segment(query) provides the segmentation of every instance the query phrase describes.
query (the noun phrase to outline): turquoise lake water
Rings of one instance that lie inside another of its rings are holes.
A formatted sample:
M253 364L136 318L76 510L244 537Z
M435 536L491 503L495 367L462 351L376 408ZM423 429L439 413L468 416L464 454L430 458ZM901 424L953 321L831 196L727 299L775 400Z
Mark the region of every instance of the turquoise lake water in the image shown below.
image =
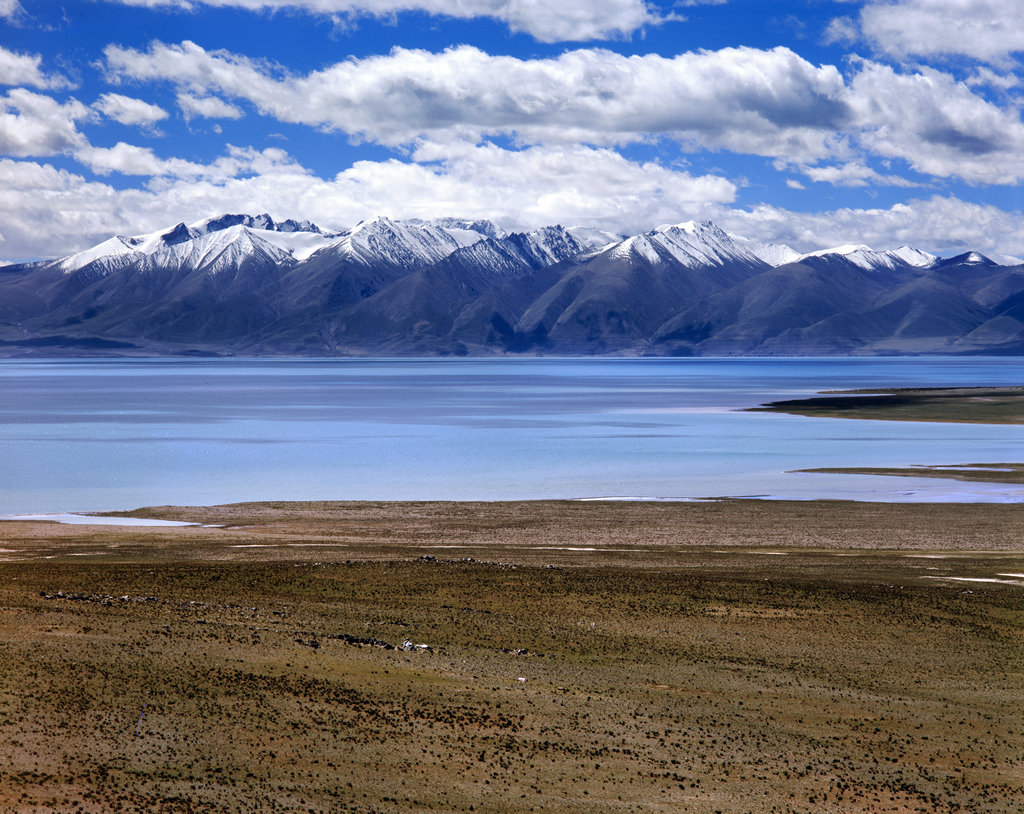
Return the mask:
M158 504L201 504L274 499L502 499L618 497L681 498L752 495L791 498L852 498L866 500L1024 500L1021 487L964 484L946 480L795 474L796 468L1024 461L1024 427L821 419L740 411L771 400L809 396L821 390L871 387L1021 384L1022 362L1011 358L786 359L539 359L209 360L0 360L0 514L125 509Z

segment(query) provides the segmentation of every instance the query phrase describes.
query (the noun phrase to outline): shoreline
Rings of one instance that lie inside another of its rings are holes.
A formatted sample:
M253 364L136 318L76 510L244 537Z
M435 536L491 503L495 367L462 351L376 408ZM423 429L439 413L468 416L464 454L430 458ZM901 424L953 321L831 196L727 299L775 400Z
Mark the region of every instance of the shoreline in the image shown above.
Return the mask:
M994 488L988 493L958 491L937 493L910 489L876 498L869 496L801 497L770 494L693 497L683 496L608 495L584 497L492 500L385 500L362 499L329 501L319 500L253 501L180 507L159 506L158 513L169 510L194 511L200 515L234 505L255 506L361 505L390 506L400 511L403 506L438 505L486 506L572 504L645 504L668 505L768 503L801 505L820 504L851 504L869 506L922 506L935 505L986 506L1024 503L1024 490L1001 491L994 487L1024 485L1024 463L979 463L938 466L876 467L828 467L791 470L794 474L842 474L950 480ZM15 523L40 523L75 526L152 527L193 527L216 528L220 526L182 517L147 517L150 508L140 507L133 509L62 511L0 514L0 525Z
M188 525L67 525L45 520L6 520L1 525L3 540L0 562L35 560L148 561L223 562L408 559L447 551L478 559L549 565L656 564L672 567L701 559L711 550L758 552L940 551L1020 553L1024 547L1024 503L878 503L854 501L784 501L728 499L711 502L618 501L390 502L385 501L240 503L215 506L154 506L109 515L120 521L154 520Z
M1007 387L955 387L887 388L823 391L815 397L770 402L747 410L751 412L771 412L812 417L842 418L873 420L998 424L1024 424L1024 386Z
M1024 463L970 463L934 466L926 465L915 465L907 467L828 467L793 470L797 472L817 474L853 474L894 477L920 477L957 480L962 482L1024 485ZM1024 491L1019 498L1024 501Z

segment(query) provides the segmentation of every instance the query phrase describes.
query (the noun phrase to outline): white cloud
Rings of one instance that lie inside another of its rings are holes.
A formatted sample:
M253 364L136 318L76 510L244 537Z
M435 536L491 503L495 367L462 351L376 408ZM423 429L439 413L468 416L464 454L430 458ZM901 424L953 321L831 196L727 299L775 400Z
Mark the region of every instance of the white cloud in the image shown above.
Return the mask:
M573 50L551 59L526 60L491 55L467 45L437 53L396 48L388 55L349 60L303 76L290 75L255 60L225 52L209 52L189 41L178 45L153 43L147 53L113 46L105 50L109 75L115 80L170 81L189 94L217 93L250 102L262 113L282 121L347 132L354 137L398 147L424 137L437 141L476 141L489 135L509 135L524 143L584 143L607 145L633 142L661 134L689 143L763 155L784 155L809 160L829 154L831 134L847 117L842 76L833 66L816 67L784 47L767 51L748 48L682 54L672 58L651 55L628 57L603 50Z
M9 91L6 97L0 97L0 154L17 157L50 156L67 153L84 144L86 140L77 129L77 122L89 118L94 115L88 108L75 100L62 104L51 97L16 88Z
M24 11L18 0L0 0L0 19L15 19L24 13Z
M200 165L180 159L159 159L151 149L120 142L110 148L102 148L89 145L78 150L75 155L76 160L90 168L95 174L104 175L115 173L126 175L155 176L195 177L202 174L203 169Z
M179 180L202 179L223 182L242 174L261 174L277 172L286 167L290 171L297 167L284 151L275 148L259 151L227 145L227 154L210 164L202 164L178 158L159 158L152 149L120 142L110 148L101 148L88 145L81 148L75 153L75 158L98 175L120 174Z
M411 156L418 162L437 162L417 169L423 173L414 192L417 211L409 210L410 204L403 202L404 214L428 217L461 213L468 206L467 216L492 218L514 228L533 228L554 223L592 225L613 230L642 230L651 224L680 219L680 213L700 211L710 204L732 203L738 190L732 182L715 175L696 176L651 162L633 163L613 150L588 148L578 145L505 150L493 145L449 145L423 144ZM356 187L378 183L377 167L369 164L341 174L338 178L357 182Z
M849 45L859 40L860 34L857 24L853 19L846 17L840 17L832 20L827 27L824 36L825 44L834 44Z
M1012 54L1024 51L1024 4L1017 0L901 0L897 2L873 0L860 11L859 22L864 36L880 51L899 60L908 56L929 57L943 57L963 55L994 64L1008 63Z
M729 231L760 240L787 243L804 252L859 241L883 250L906 244L947 256L972 248L1001 261L1024 254L1024 214L939 195L886 208L798 212L767 205L744 210L729 206L735 188L723 178L694 176L662 166L628 162L613 151L582 148L532 148L519 152L467 145L441 159L438 146L426 144L417 151L421 163L363 161L329 179L317 178L281 151L234 148L200 177L155 179L142 189L121 189L31 161L0 160L0 220L4 225L0 256L10 260L67 254L117 234L140 233L225 212L270 212L275 218L307 218L328 227L344 227L376 213L401 217L453 215L494 218L508 228L527 228L558 222L568 225L596 225L610 230L635 233L662 223L707 216Z
M112 234L140 233L229 211L268 211L275 217L309 219L328 227L344 227L374 214L408 217L464 216L493 218L508 228L529 228L559 222L568 225L594 225L613 231L636 233L661 223L707 216L731 232L808 251L858 241L883 249L908 244L946 256L973 248L1000 260L1024 254L1024 215L992 206L936 196L886 208L800 212L764 205L745 210L731 207L736 189L726 178L694 175L659 165L630 162L612 150L578 147L503 150L493 145L452 147L425 143L414 152L417 163L394 160L360 162L331 178L318 178L278 149L230 148L227 154L209 166L153 156L149 151L124 147L96 154L96 159L161 173L143 188L121 189L31 161L0 160L0 220L4 225L0 256L10 259L62 255L96 243Z
M554 4L547 0L185 0L119 0L126 5L183 9L191 9L202 5L239 8L255 11L299 10L313 14L339 16L347 20L354 20L361 16L390 17L401 12L414 11L460 19L491 18L507 24L513 32L525 32L541 42L584 41L625 37L647 25L656 25L679 18L671 14L660 14L655 6L642 0L563 0Z
M851 83L850 103L856 112L855 119L860 128L858 139L861 145L877 156L902 159L919 172L939 177L958 177L972 183L987 184L1015 183L1024 178L1024 125L1017 110L1001 108L985 100L948 74L927 68L908 74L898 73L888 66L864 61Z
M199 97L186 93L179 93L177 97L177 103L187 119L196 118L217 118L238 119L243 117L244 113L237 107L217 97L211 96Z
M966 81L967 85L972 87L981 86L987 86L1002 91L1007 91L1013 88L1019 87L1024 83L1024 79L1019 75L998 73L986 67L978 67Z
M41 67L42 57L38 55L17 53L0 46L0 85L19 86L29 86L41 89L57 89L70 87L71 83L64 77L57 75L48 75L42 72ZM0 4L0 17L3 17L3 6Z
M232 148L220 160L205 166L177 159L161 159L148 149L122 144L112 148L82 148L79 158L97 172L134 172L153 176L144 188L119 189L31 162L0 161L0 223L4 224L0 255L9 259L70 253L117 233L137 233L228 211L267 211L276 217L296 217L339 228L375 214L409 217L460 216L494 218L510 228L527 228L559 222L641 230L661 222L685 219L735 199L736 187L718 176L698 176L656 164L631 162L612 150L576 146L505 151L493 145L450 147L421 144L413 161L362 161L328 179L317 177L291 159L284 151Z
M304 124L395 147L425 140L454 143L507 135L521 144L585 144L611 146L663 137L676 140L686 149L726 150L776 158L795 165L813 166L824 161L865 162L867 155L904 161L916 171L939 177L958 177L973 183L1011 184L1024 179L1024 131L1018 110L993 104L947 73L928 68L903 73L876 62L853 59L848 80L833 66L815 66L786 48L763 50L743 47L683 54L668 58L653 54L629 57L598 49L576 49L546 60L493 56L468 45L436 53L395 48L390 54L350 60L304 75L292 75L277 67L233 53L210 52L187 40L179 45L153 43L146 52L112 46L105 50L111 80L170 81L186 96L216 94L247 101L263 114L284 122ZM901 183L897 177L862 175L861 182Z
M838 165L816 166L805 166L801 168L804 173L811 181L831 184L835 186L855 187L882 186L911 187L920 185L899 176L881 174L861 161L850 161Z
M749 210L723 210L716 214L720 225L732 232L757 239L788 244L801 251L811 251L851 243L864 243L880 250L907 245L944 256L950 256L969 250L981 251L999 262L1009 262L1024 249L1024 214L1000 209L991 205L967 202L955 197L934 196L896 204L888 208L866 209L845 208L818 212L796 212L769 205L762 205Z
M102 95L93 107L109 118L125 125L151 126L157 122L168 117L167 112L157 105L151 104L142 100L114 93L107 93Z

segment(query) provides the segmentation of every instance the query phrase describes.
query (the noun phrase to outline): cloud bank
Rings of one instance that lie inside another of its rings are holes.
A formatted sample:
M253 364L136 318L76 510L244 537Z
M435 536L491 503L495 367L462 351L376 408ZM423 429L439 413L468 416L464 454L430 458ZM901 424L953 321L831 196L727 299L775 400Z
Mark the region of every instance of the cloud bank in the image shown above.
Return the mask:
M657 55L625 56L602 49L578 49L545 60L491 55L469 45L437 53L399 48L386 55L347 60L308 74L294 74L245 56L223 51L211 52L190 41L175 45L153 42L147 51L111 46L105 51L107 73L114 82L170 82L187 95L227 97L249 105L266 117L347 134L352 138L397 147L424 139L436 142L474 142L503 135L521 144L579 144L614 146L667 137L688 149L722 150L781 159L794 166L820 168L823 161L847 162L864 155L901 160L918 173L976 183L1007 184L1024 180L1024 128L1018 110L997 106L949 74L925 67L906 72L870 60L856 60L849 80L833 65L816 66L785 47L762 50L746 47L684 53L670 58Z
M320 178L279 149L232 148L209 166L158 158L150 151L120 145L82 155L98 171L136 171L154 176L144 187L121 189L34 161L0 160L0 221L4 224L1 256L13 259L67 254L116 234L140 233L225 212L266 211L278 219L299 214L327 227L344 229L373 212L398 217L440 217L453 215L493 219L508 229L528 229L555 223L596 226L615 232L637 233L655 224L707 217L738 234L771 242L786 242L804 251L847 243L853 234L878 248L894 248L906 243L937 252L973 248L1002 259L1008 254L1024 255L1024 215L947 196L934 196L878 209L851 208L805 213L766 204L748 209L733 206L736 188L728 179L712 175L698 176L656 164L630 162L611 149L575 146L505 150L493 145L465 146L454 154L446 147L440 160L431 144L420 147L411 161L361 161L330 178Z

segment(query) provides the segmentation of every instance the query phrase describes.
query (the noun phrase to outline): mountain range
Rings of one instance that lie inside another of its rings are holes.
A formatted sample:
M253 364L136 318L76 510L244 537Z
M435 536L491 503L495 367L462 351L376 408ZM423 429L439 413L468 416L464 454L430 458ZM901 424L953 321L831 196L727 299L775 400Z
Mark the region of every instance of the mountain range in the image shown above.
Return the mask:
M709 221L679 223L628 237L590 228L553 226L512 234L485 220L394 220L380 216L338 233L304 221L275 221L267 215L225 215L134 237L115 237L68 257L0 267L0 355L292 355L296 356L391 355L601 354L687 356L761 355L1024 354L1024 266L1002 266L974 251L946 259L907 247L885 252L854 244L806 254L728 234Z

